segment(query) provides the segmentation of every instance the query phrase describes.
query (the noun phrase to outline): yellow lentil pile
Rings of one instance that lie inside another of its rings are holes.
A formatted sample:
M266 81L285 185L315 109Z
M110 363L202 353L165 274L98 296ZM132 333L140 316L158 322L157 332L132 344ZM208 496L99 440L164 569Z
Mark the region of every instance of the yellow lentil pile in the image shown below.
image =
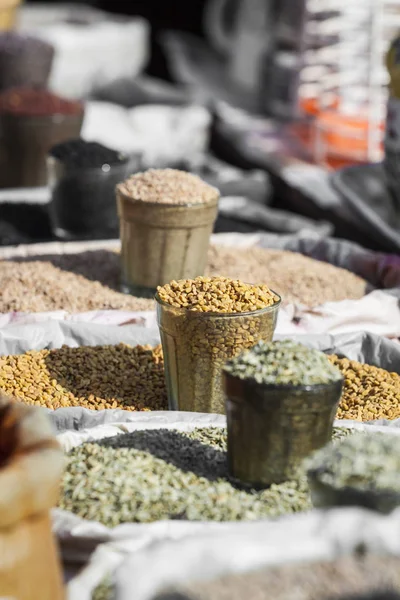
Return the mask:
M337 419L351 419L359 421L368 421L382 419L394 420L400 417L400 375L383 369L344 358L342 359L333 355L329 357L331 361L342 373L345 379L344 390L337 414Z
M159 286L157 290L159 298L164 302L174 307L187 309L191 311L223 313L241 313L259 310L271 306L279 301L279 297L275 294L265 285L254 285L244 283L238 280L234 280L224 277L198 277L194 280L189 279L171 282L163 286Z
M30 351L20 355L0 356L0 390L30 405L42 406L52 409L75 406L98 410L119 408L131 411L163 410L167 408L167 400L164 376L164 367L161 346L130 346L124 344L71 348L64 345L61 349Z
M327 302L362 298L367 292L367 281L345 269L339 268L328 263L316 260L295 252L260 248L261 247L237 248L214 245L209 248L208 266L205 274L211 276L221 275L250 282L268 283L271 288L282 297L284 303L294 302L313 307Z

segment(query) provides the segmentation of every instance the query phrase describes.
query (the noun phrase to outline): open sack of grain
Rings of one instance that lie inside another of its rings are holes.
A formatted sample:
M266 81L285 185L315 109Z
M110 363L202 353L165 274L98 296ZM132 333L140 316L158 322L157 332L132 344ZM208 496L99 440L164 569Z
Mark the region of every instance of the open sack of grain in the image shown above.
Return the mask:
M215 234L209 252L207 274L217 274L265 283L282 295L284 301L278 321L277 333L285 334L302 333L342 333L361 329L390 337L400 336L400 311L398 301L400 293L400 264L397 257L371 252L347 241L302 235L246 234ZM41 322L48 319L117 324L132 322L147 326L155 326L154 302L119 293L119 243L115 241L83 243L57 243L4 248L0 248L0 324Z
M61 434L57 437L65 448L70 450L66 474L63 481L61 506L81 514L77 516L65 510L54 510L54 529L60 540L64 561L86 561L95 549L87 568L69 583L69 597L90 598L89 592L110 572L115 575L115 569L128 557L129 568L122 566L116 577L118 592L116 598L125 600L134 590L135 598L150 600L156 591L167 584L178 584L196 577L201 579L263 566L304 560L329 559L348 553L363 545L373 551L400 554L398 539L399 511L388 517L379 517L359 509L343 509L326 512L312 511L305 480L277 485L254 496L233 487L222 474L224 458L224 416L181 413L151 415L137 414L128 422ZM398 437L399 430L349 423L348 428L372 432L381 431ZM336 422L335 436L343 435L342 422ZM137 520L109 527L124 518ZM153 560L152 577L147 577ZM98 521L87 518L96 515Z

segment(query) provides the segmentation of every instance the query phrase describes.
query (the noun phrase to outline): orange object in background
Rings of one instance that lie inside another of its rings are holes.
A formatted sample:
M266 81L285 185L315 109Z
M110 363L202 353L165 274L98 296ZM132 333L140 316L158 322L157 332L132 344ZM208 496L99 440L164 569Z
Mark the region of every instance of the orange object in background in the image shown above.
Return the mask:
M338 111L340 101L335 97L329 110L322 110L318 98L301 99L300 105L303 112L310 119L308 129L304 126L295 125L292 130L307 147L314 157L315 163L333 169L337 169L354 164L361 164L371 161L368 150L370 127L368 119L363 117L349 116ZM383 156L383 139L385 124L381 123L378 127L379 142L378 150Z
M22 0L0 0L0 31L5 31L13 29L15 25L17 17L17 12Z

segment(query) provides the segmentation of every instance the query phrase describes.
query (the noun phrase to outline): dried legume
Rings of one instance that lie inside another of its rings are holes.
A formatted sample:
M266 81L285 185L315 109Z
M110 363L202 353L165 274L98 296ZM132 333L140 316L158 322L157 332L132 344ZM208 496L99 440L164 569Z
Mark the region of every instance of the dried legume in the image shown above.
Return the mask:
M131 347L123 344L115 345L72 348L65 346L59 349L50 350L30 351L20 355L0 356L0 389L29 405L43 406L52 409L73 406L80 406L96 410L118 408L130 411L145 410L164 410L167 404L161 347L139 346Z
M80 115L83 111L83 106L81 102L67 100L59 97L46 90L31 88L24 88L22 87L9 90L0 95L0 113L11 114L21 116L36 116L34 117L57 115Z
M247 281L255 281L268 284L275 292L282 296L284 303L294 302L313 307L327 302L361 298L367 292L367 282L351 272L320 261L315 260L295 252L267 249L257 247L247 248L234 248L215 245L210 248L208 266L205 274L211 276L222 275Z
M266 286L250 285L224 278L206 278L200 277L193 280L175 282L158 289L158 296L164 303L158 305L158 318L165 359L170 408L188 411L225 413L225 400L222 385L222 368L226 361L236 356L244 350L250 348L261 339L272 340L280 299Z
M272 486L260 493L250 489L238 489L228 479L226 461L226 430L218 428L201 428L188 433L164 429L138 431L93 443L86 443L68 452L66 469L63 480L60 507L84 518L99 521L110 527L126 522L150 522L162 519L211 520L250 520L306 510L311 507L307 482L304 473L299 473L298 480Z
M342 373L345 379L343 392L337 415L337 419L353 419L359 421L368 421L382 419L387 419L391 420L400 418L400 374L392 373L380 368L332 355L329 357L331 361Z
M133 175L118 186L118 191L132 199L155 203L179 205L205 203L214 199L219 195L218 190L206 183L198 176L183 171L172 169L149 169L147 171Z
M88 142L82 139L77 139L64 142L55 146L51 149L50 154L62 162L69 167L88 168L100 168L106 165L112 166L127 161L126 156L116 151L106 147L96 142Z
M265 285L246 284L238 280L233 280L223 277L198 277L194 280L189 279L171 282L157 288L158 297L165 303L178 308L184 308L190 311L222 313L241 313L259 310L271 306L279 301L279 297L275 294Z
M325 354L289 340L273 342L260 342L251 349L241 354L227 363L224 370L235 377L242 379L253 379L260 384L285 385L299 386L325 384L342 378L340 371L331 364Z
M393 590L400 591L400 561L399 557L372 555L368 554L360 557L355 555L342 557L331 562L291 564L279 567L271 567L242 574L232 574L210 581L190 583L175 590L170 590L157 594L154 600L245 600L249 599L258 600L398 600L399 596ZM369 594L361 597L357 594Z

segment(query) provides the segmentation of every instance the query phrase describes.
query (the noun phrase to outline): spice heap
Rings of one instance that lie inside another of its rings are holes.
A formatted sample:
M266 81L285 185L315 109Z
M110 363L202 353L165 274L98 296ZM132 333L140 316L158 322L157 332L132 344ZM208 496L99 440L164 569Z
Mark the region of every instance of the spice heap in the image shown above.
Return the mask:
M164 302L174 307L183 308L191 311L223 313L243 313L263 309L279 302L280 298L265 285L257 285L247 284L237 280L232 280L225 277L197 277L196 279L190 280L173 281L169 284L157 288L159 298Z
M311 507L307 481L304 473L300 473L297 480L275 485L261 492L250 489L239 489L229 481L226 462L226 429L210 428L196 428L191 434L165 429L138 431L105 439L100 442L83 444L68 453L66 469L63 480L60 507L87 519L99 521L110 527L126 522L150 522L163 519L205 520L225 521L252 520L305 510ZM339 429L334 431L334 436L342 437L343 431Z
M81 115L83 111L83 106L80 102L67 100L59 97L45 90L30 88L15 88L5 92L0 95L0 113L4 113L19 116L39 117L57 115Z
M348 487L354 488L360 491L387 492L393 492L400 493L400 437L381 433L367 434L359 433L341 440L337 443L331 444L320 450L309 460L307 466L308 472L320 482L336 489Z
M61 161L66 165L70 167L87 168L100 168L106 165L112 166L126 162L126 156L116 151L106 147L96 142L87 142L82 139L75 139L57 145L52 148L50 154Z
M325 384L343 379L340 371L332 365L326 355L320 352L289 340L273 342L267 342L261 341L251 349L241 354L226 364L224 370L233 376L242 379L253 379L260 384L303 386Z
M247 248L234 248L215 245L210 247L208 265L206 274L211 276L223 274L229 277L266 283L282 297L285 303L295 302L309 306L316 306L328 302L349 299L359 299L367 293L367 282L356 275L344 269L339 268L324 262L318 261L295 252L266 249L257 247Z
M343 557L331 562L305 563L268 568L243 574L231 574L212 581L198 582L180 587L179 590L169 590L158 594L153 600L246 600L250 598L254 600L286 600L290 599L303 600L380 600L398 600L398 595L394 594L394 590L400 591L400 561L399 557L367 555L365 557L349 556ZM357 594L372 594L361 598ZM382 590L381 594L376 590Z
M135 200L140 200L144 202L179 205L196 204L203 204L216 199L219 195L218 190L203 181L200 177L183 171L172 169L151 169L134 175L118 186L118 191L123 194Z
M329 360L343 373L345 380L342 398L337 415L337 419L352 419L360 421L368 421L382 419L387 419L391 420L400 418L400 375L383 369L332 355Z
M0 390L30 405L43 406L52 409L73 406L79 406L96 410L118 408L131 411L144 410L165 410L167 405L162 354L161 347L139 346L131 347L123 344L115 345L71 348L66 346L59 349L26 352L25 354L0 357Z
M154 310L154 301L132 297L113 290L97 281L90 281L87 277L71 272L67 269L59 268L49 262L41 261L26 262L8 261L0 261L0 312L10 312L14 311L29 312L42 312L62 309L72 313L103 309L113 309L137 311ZM92 268L101 270L101 262L90 258L97 253L87 252L85 258L86 264L93 260L92 266L88 269L83 263L78 261L76 270L87 273ZM107 267L104 263L104 271L107 272Z

